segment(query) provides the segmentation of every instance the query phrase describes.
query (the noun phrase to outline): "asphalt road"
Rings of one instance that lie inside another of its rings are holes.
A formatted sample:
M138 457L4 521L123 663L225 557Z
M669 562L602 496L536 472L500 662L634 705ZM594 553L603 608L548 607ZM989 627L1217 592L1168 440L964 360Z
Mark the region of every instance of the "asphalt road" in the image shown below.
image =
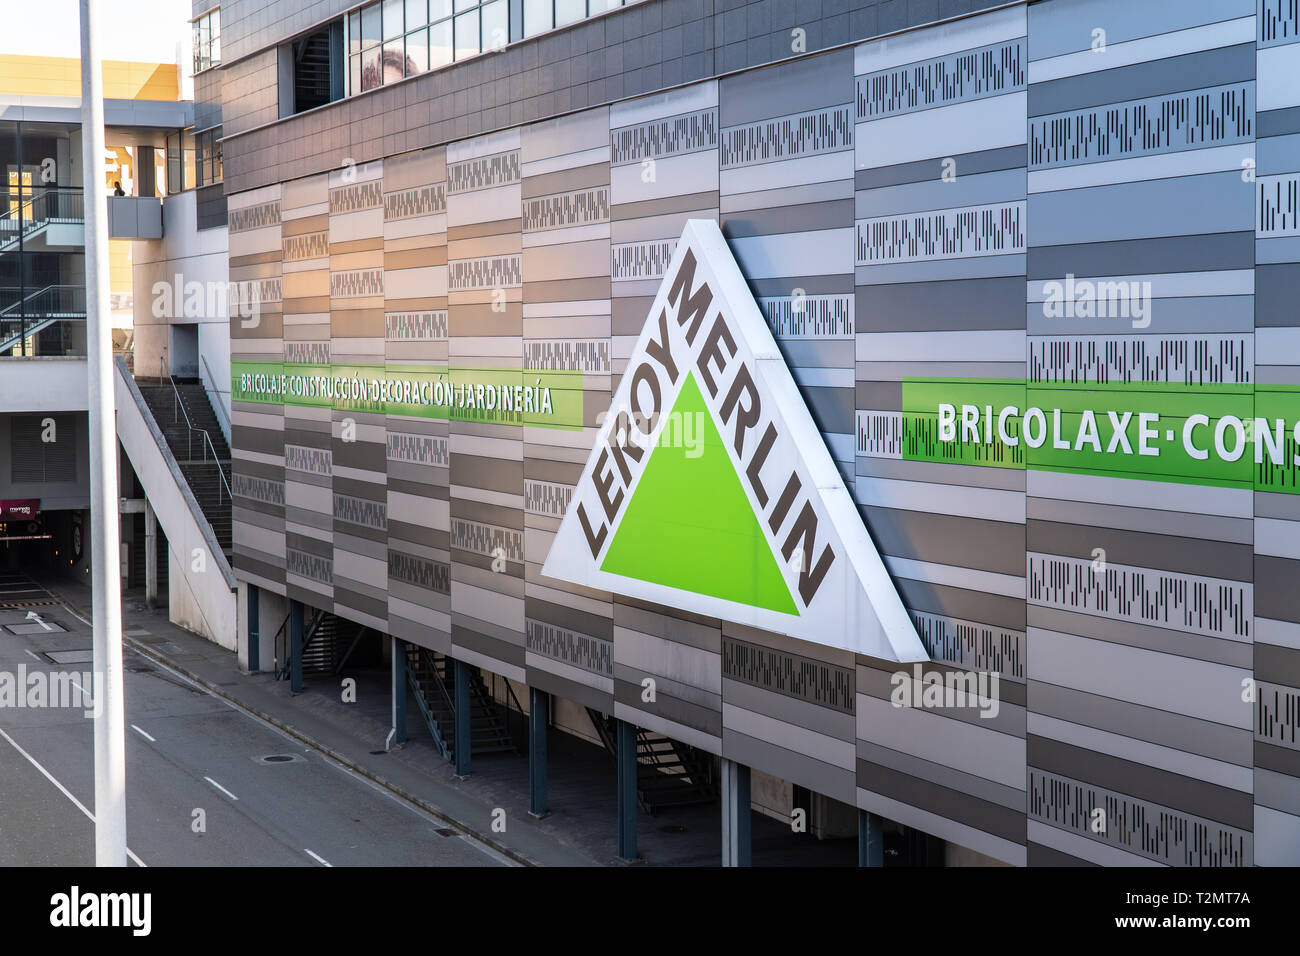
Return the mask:
M212 865L341 866L389 865L478 866L509 862L489 848L444 827L440 822L232 705L129 650L125 654L127 838L134 862L150 866ZM5 706L0 698L0 865L93 865L93 722L79 709ZM90 672L91 628L36 583L17 575L0 573L0 675L37 672ZM57 663L47 654L84 656L87 663ZM30 612L39 616L53 631L26 617Z

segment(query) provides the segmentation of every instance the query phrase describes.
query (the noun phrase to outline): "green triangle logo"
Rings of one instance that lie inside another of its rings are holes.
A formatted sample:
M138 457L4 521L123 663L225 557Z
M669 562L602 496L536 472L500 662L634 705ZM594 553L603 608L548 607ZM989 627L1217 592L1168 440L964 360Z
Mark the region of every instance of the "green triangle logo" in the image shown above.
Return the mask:
M595 416L592 444L557 528L530 522L530 540L547 549L540 577L602 594L620 595L661 608L664 615L679 611L901 663L930 659L883 560L863 524L859 510L717 222L691 218L685 225L641 330L617 377L607 410Z
M600 568L605 572L790 615L799 613L693 375L688 373L673 407L673 421L694 424L696 442L661 444L654 447Z

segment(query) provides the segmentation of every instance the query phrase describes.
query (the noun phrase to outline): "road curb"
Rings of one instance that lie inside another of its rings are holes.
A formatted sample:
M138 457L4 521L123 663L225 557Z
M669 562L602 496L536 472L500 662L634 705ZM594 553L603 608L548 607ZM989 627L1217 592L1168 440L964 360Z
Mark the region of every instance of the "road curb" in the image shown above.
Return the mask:
M134 651L158 664L168 667L222 699L270 724L285 733L329 757L351 771L371 781L465 835L469 836L523 866L536 867L542 864L520 852L509 847L450 816L446 812L362 766L343 754L317 741L291 725L238 699L220 687L171 660L142 642L124 634L123 643Z
M469 836L522 866L539 867L543 864L450 816L444 811L358 764L346 756L325 745L274 716L249 705L213 683L175 662L145 643L123 633L122 638L124 645L155 663L173 670L191 681L243 711L260 719L327 756L341 765L415 806L464 835ZM47 590L88 624L93 618L93 613L79 607L64 594L46 585ZM123 620L123 632L127 624Z
M358 764L346 756L310 737L289 724L240 700L206 679L173 661L142 642L123 633L123 644L153 662L169 668L240 709L270 724L285 733L329 757L349 770L371 781L465 835L471 837L523 866L535 867L542 865L533 859L466 825L440 809ZM91 615L59 596L61 600L89 622Z

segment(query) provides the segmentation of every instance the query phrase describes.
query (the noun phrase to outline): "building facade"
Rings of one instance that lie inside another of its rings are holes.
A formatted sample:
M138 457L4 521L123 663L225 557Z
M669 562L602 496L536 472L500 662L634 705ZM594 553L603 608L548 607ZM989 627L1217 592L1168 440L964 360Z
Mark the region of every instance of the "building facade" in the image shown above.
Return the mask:
M1281 0L1059 0L1000 4L966 0L523 2L463 3L232 0L221 6L220 99L231 282L241 290L230 320L234 559L247 664L279 664L271 632L321 610L550 696L558 724L581 734L583 708L670 737L754 773L754 803L781 815L806 791L1004 864L1256 865L1300 862L1300 621L1293 387L1300 383L1294 300L1300 288L1300 19ZM717 222L930 660L914 665L855 652L853 633L805 640L547 576L541 571L689 220ZM437 384L550 389L549 415L443 405ZM994 694L925 699L925 689L964 672L997 677Z
M114 35L104 52L103 83L106 149L101 169L84 170L80 98L80 62L75 31L18 31L0 38L0 570L22 574L36 568L85 575L90 493L86 348L85 202L104 202L109 218L110 321L115 354L129 360L133 349L134 317L132 246L135 239L161 236L161 196L179 187L182 156L167 150L167 133L192 124L192 105L183 98L183 78L171 45ZM144 516L124 518L124 577L131 578L137 546L143 556Z

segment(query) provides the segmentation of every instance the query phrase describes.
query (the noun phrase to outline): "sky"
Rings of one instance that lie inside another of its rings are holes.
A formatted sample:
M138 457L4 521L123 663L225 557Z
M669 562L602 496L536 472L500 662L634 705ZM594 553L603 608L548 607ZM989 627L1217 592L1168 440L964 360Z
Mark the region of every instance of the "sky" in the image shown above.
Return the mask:
M177 62L177 43L182 44L181 57L188 57L191 8L190 0L97 0L99 7L101 54L103 59L151 62ZM0 34L0 54L79 57L79 0L0 0L0 22L9 25Z

